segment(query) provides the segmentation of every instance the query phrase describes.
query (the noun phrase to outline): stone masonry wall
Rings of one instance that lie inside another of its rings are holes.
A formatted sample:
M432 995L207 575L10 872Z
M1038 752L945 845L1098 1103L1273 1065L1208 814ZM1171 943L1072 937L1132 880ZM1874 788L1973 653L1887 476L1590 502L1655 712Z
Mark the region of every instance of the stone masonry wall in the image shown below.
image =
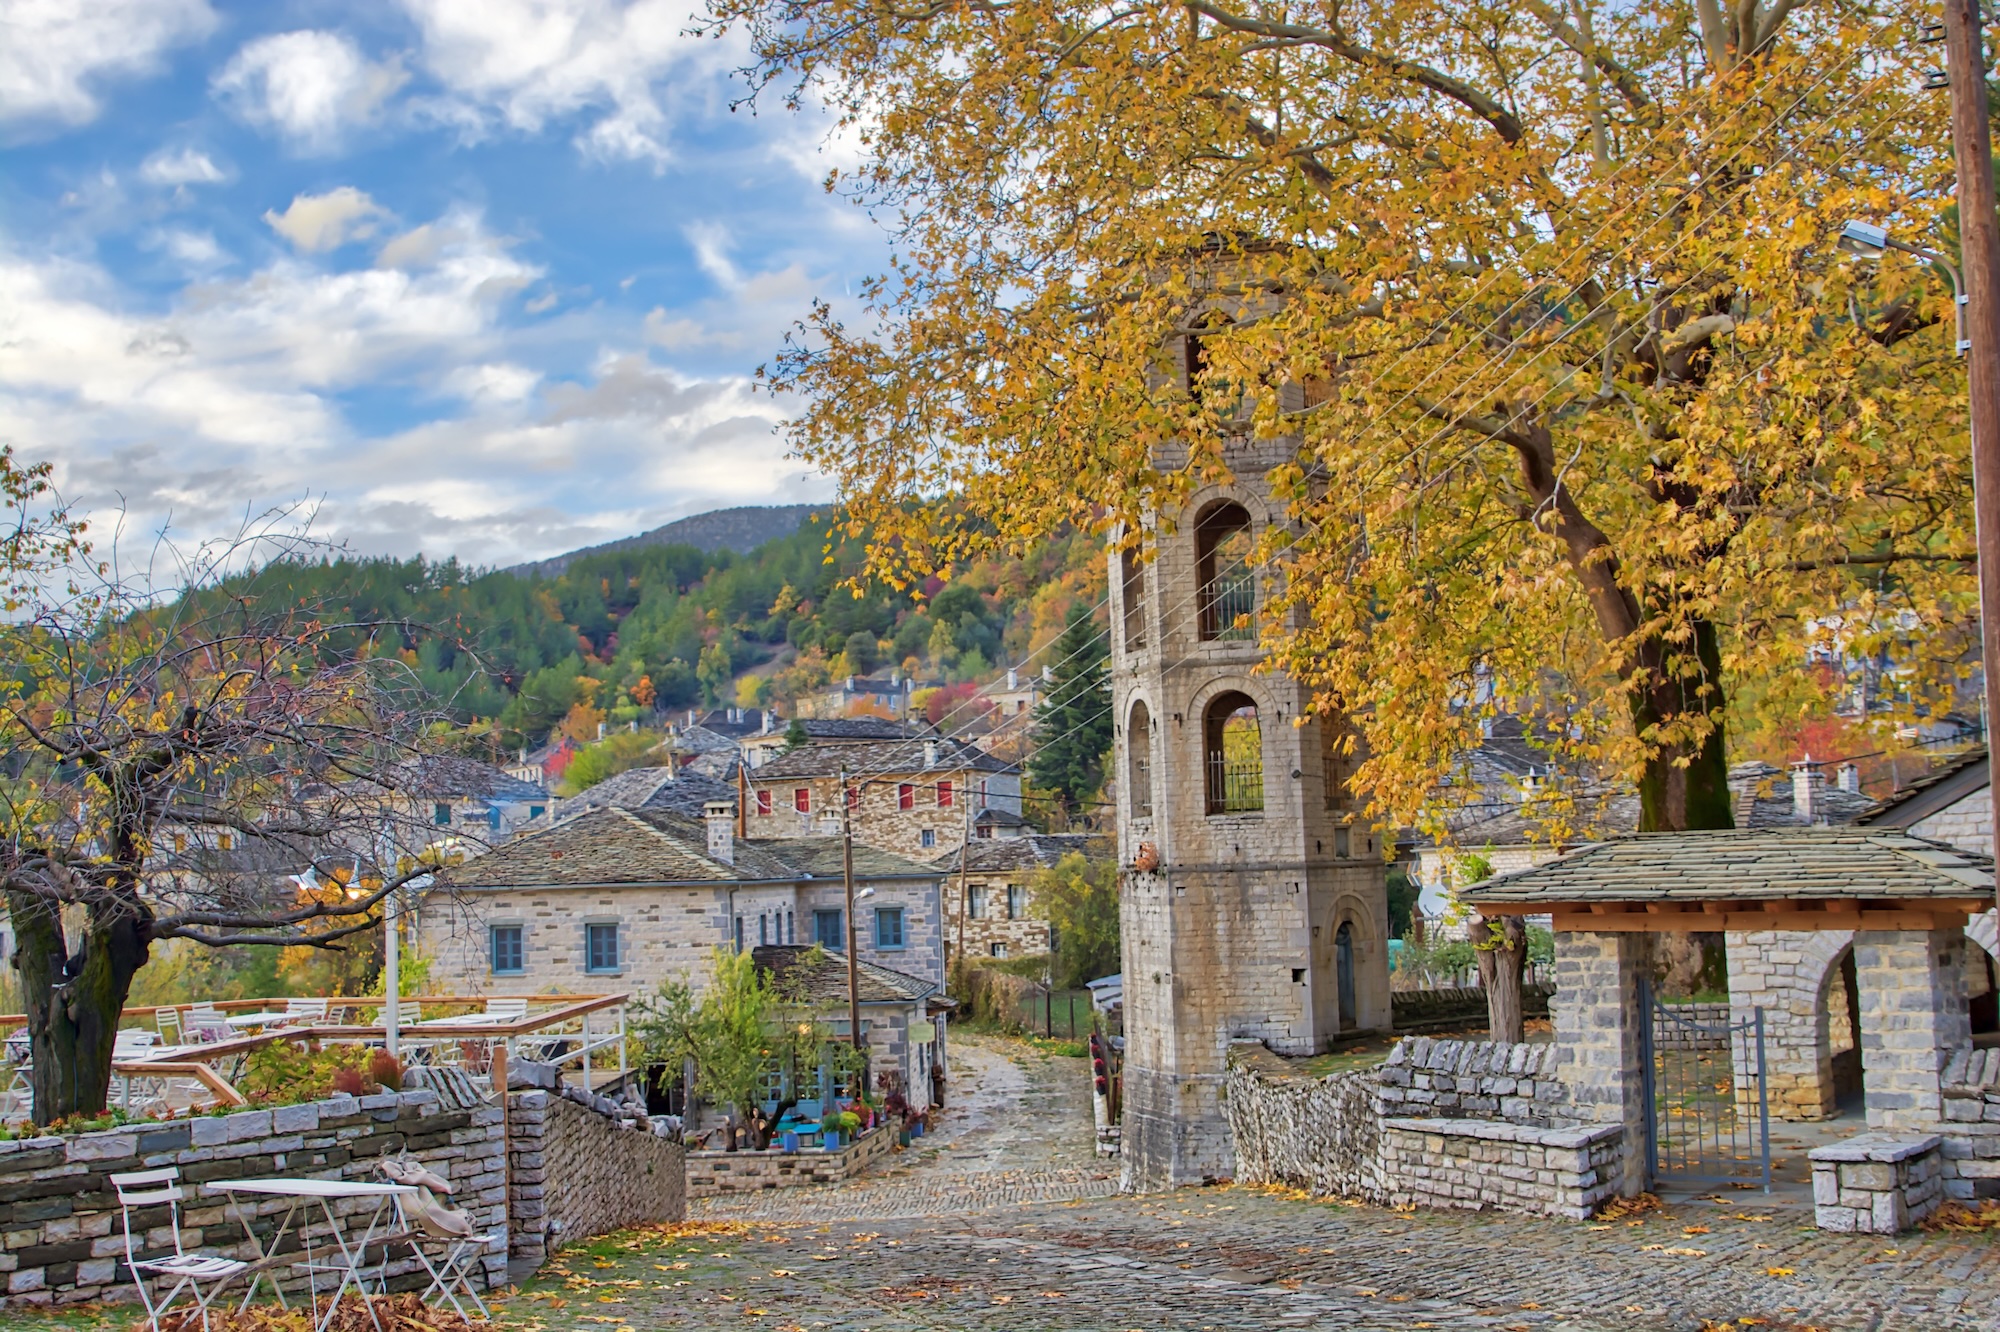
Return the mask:
M1293 1075L1286 1062L1254 1042L1233 1045L1225 1105L1240 1181L1298 1186L1316 1194L1359 1198L1378 1203L1504 1211L1582 1219L1618 1191L1624 1149L1622 1125L1572 1124L1564 1086L1555 1080L1553 1047L1416 1039L1399 1042L1383 1067L1308 1078ZM1422 1107L1417 1115L1395 1113L1409 1106Z
M1584 1220L1617 1193L1623 1150L1621 1125L1559 1129L1467 1119L1391 1117L1382 1120L1382 1171L1391 1184L1389 1201L1392 1205L1509 1212Z
M1503 1044L1481 1041L1444 1041L1418 1037L1397 1042L1378 1074L1381 1114L1444 1118L1488 1118L1543 1127L1576 1122L1565 1086L1556 1076L1556 1047L1549 1044Z
M1224 1109L1234 1144L1239 1182L1293 1185L1317 1195L1386 1201L1388 1194L1380 1157L1380 1115L1376 1100L1378 1083L1372 1072L1359 1070L1313 1079L1287 1075L1284 1062L1255 1043L1240 1043L1232 1049Z
M469 1209L479 1232L504 1226L506 1203L498 1106L446 1112L430 1090L357 1097L341 1096L294 1106L77 1135L0 1142L0 1274L5 1274L7 1306L133 1299L119 1208L108 1175L167 1166L177 1166L189 1195L182 1212L183 1244L248 1260L256 1257L236 1213L226 1198L200 1191L203 1184L224 1179L310 1176L354 1180L371 1179L381 1157L406 1152L457 1186L456 1203ZM156 1206L133 1214L142 1258L170 1251L168 1208ZM257 1232L268 1240L291 1200L242 1196ZM388 1268L392 1288L414 1281L421 1269L401 1249ZM497 1248L482 1258L487 1285L504 1282L506 1255ZM335 1212L350 1217L373 1211L374 1199L336 1202ZM277 1270L288 1286L303 1279L284 1267ZM283 1251L298 1247L294 1234Z
M805 1150L793 1153L778 1151L700 1151L687 1154L687 1195L698 1197L840 1181L863 1173L870 1165L893 1150L897 1135L885 1126L878 1126L837 1151Z
M645 1120L628 1121L608 1116L557 1093L536 1089L510 1093L508 1135L513 1257L539 1262L563 1244L634 1224L685 1219L687 1193L683 1145L650 1130Z

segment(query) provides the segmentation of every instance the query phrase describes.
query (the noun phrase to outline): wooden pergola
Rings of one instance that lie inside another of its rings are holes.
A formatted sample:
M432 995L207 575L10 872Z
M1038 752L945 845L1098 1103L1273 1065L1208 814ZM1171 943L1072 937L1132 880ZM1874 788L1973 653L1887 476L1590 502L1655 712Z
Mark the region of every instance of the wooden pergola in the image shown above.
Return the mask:
M1550 915L1554 931L1633 932L1736 931L1922 931L1963 927L1969 916L1993 906L1993 859L1897 831L1843 826L1630 834L1583 846L1541 865L1491 878L1464 890L1463 897L1483 915Z

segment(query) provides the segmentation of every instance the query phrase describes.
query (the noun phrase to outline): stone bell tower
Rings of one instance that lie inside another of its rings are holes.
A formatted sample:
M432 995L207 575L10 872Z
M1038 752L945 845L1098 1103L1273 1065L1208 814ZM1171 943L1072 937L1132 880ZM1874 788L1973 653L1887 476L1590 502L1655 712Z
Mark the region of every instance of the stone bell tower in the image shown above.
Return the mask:
M1288 519L1262 478L1296 453L1296 439L1257 440L1245 434L1226 450L1234 482L1198 490L1180 512L1148 519L1144 555L1113 553L1115 758L1118 779L1125 1028L1123 1151L1129 1187L1174 1186L1233 1174L1233 1152L1220 1101L1229 1041L1251 1037L1286 1055L1318 1054L1344 1034L1385 1030L1391 1025L1385 864L1376 832L1362 820L1346 779L1359 759L1340 753L1341 722L1308 714L1309 691L1282 674L1259 673L1258 632L1276 574L1252 567L1249 554L1268 526Z

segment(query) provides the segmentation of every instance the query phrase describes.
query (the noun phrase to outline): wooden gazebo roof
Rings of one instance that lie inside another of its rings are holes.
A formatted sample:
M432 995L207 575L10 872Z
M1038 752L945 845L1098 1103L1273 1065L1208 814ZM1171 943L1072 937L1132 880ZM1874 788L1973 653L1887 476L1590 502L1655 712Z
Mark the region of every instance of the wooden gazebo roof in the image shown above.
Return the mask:
M1549 913L1557 930L1611 931L1928 929L1962 925L1968 915L1994 906L1993 859L1893 830L1846 826L1633 834L1587 845L1541 865L1492 878L1464 889L1463 897L1486 915Z

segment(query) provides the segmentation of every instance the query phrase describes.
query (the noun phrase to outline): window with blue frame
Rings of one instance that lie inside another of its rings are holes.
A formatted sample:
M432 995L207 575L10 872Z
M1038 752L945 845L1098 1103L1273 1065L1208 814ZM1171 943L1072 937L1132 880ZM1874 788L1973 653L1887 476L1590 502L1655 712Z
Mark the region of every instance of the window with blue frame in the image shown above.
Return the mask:
M845 941L842 910L837 909L820 909L813 912L813 942L831 951L845 952Z
M900 950L905 948L904 912L902 907L882 907L875 910L875 939L877 948L885 950Z
M593 973L609 973L618 972L620 965L618 927L615 923L590 923L585 926L586 971Z
M502 815L499 806L489 806L487 813L487 822L490 830L497 831L501 828Z
M544 812L545 807L541 805L529 805L529 817L532 819L541 817Z
M433 822L435 826L449 826L452 820L451 806L447 803L434 803L433 812Z
M522 975L525 970L524 941L524 926L517 925L493 925L490 930L490 956L492 973L496 975Z

